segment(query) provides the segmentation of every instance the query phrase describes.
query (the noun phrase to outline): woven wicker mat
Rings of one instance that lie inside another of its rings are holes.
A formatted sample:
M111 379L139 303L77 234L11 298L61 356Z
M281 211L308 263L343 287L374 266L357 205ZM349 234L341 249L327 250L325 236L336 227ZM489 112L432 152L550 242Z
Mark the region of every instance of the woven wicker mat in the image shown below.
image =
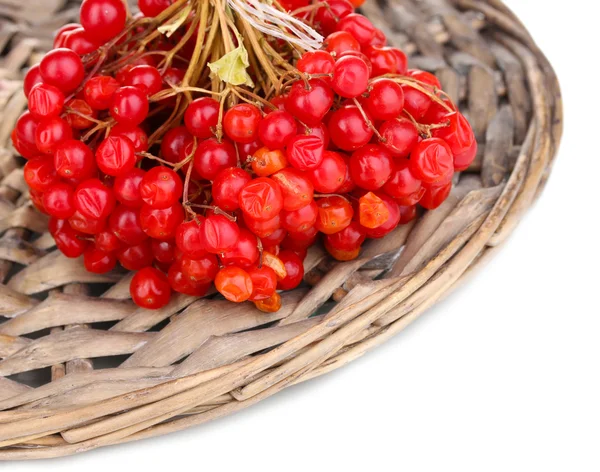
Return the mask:
M26 105L21 82L23 71L51 46L51 31L77 17L78 4L61 0L0 0L0 114L0 400L0 459L26 459L55 457L173 432L238 411L295 384L337 369L392 337L474 273L496 252L543 189L560 139L562 123L560 93L554 72L519 20L498 0L369 0L362 9L394 42L411 56L411 66L435 72L454 101L458 101L474 127L481 149L475 164L458 179L450 199L437 210L422 215L416 223L398 228L391 236L369 243L359 261L332 263L319 248L312 248L306 262L306 287L284 294L284 308L277 314L262 314L250 306L176 296L166 308L153 312L137 309L128 298L128 277L118 273L100 276L86 273L79 260L69 260L58 254L45 230L47 221L29 203L21 167L23 163L10 146L10 134L15 121Z

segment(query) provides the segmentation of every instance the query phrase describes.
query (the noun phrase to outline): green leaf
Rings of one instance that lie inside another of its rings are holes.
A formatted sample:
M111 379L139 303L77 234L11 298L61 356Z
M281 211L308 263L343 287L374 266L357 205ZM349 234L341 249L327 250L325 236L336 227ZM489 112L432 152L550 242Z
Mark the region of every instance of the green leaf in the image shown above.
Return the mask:
M213 75L218 76L220 80L228 84L236 86L245 85L253 87L254 84L247 71L249 65L248 53L242 44L239 47L226 54L217 61L208 65Z

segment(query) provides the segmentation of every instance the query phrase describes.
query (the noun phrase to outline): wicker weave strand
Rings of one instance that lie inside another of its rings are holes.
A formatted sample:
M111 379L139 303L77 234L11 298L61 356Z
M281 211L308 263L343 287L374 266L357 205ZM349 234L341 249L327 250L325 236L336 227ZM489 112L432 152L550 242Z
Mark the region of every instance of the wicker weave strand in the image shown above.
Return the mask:
M470 277L493 256L543 190L562 134L561 94L554 72L520 21L498 0L368 0L362 11L389 36L391 42L411 55L412 66L435 72L453 100L457 100L473 124L481 148L473 166L458 178L450 198L437 210L423 214L415 223L398 228L391 236L369 243L358 261L334 264L319 247L312 248L306 261L306 287L284 294L284 307L278 314L262 314L250 306L177 295L166 308L152 312L134 307L128 295L129 276L117 273L100 276L86 273L79 260L69 260L58 254L46 229L47 220L32 208L22 173L23 162L10 146L10 132L26 104L22 91L23 72L51 47L51 31L76 17L79 8L75 1L20 2L0 0L0 42L3 52L0 61L0 369L0 460L60 457L104 446L157 436L197 425L246 408L286 388L341 367L391 338Z

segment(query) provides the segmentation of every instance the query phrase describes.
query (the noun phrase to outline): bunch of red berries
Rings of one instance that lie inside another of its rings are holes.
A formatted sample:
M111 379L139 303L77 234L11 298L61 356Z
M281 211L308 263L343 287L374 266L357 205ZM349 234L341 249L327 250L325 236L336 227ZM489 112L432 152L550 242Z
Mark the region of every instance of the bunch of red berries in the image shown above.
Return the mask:
M29 108L19 119L12 136L15 149L27 160L24 172L34 206L50 216L49 229L59 250L72 259L82 256L87 271L106 274L118 264L135 273L130 292L137 305L155 310L167 304L173 291L203 297L213 285L227 299L235 302L252 301L263 311L278 311L282 301L276 290L290 290L302 282L307 249L321 239L328 252L340 262L357 258L365 239L382 237L416 217L417 205L433 210L449 196L454 173L469 168L478 147L469 123L442 91L438 78L424 71L408 70L406 57L400 50L385 46L385 36L347 0L286 0L282 5L326 37L321 50L303 52L279 38L266 37L266 52L249 50L248 84L234 85L214 73L209 63L243 49L242 35L232 34L233 23L220 31L222 40L217 44L211 31L221 27L219 10L200 0L139 0L141 13L130 19L123 0L83 0L80 24L65 25L56 35L55 48L27 73L24 86ZM260 33L245 28L251 40Z

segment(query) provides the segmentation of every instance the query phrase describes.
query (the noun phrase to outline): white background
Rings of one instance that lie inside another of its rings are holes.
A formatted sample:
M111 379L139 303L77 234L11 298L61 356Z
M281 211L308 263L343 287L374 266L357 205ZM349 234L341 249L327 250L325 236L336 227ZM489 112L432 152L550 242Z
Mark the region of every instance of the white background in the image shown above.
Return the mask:
M387 344L341 370L286 391L246 411L211 424L153 440L95 451L83 455L44 463L1 464L0 468L14 472L49 470L86 472L132 470L355 471L588 471L600 471L600 322L598 265L600 166L598 78L598 26L592 0L505 0L523 20L554 65L562 82L566 113L566 130L561 151L546 192L493 262L467 285Z

